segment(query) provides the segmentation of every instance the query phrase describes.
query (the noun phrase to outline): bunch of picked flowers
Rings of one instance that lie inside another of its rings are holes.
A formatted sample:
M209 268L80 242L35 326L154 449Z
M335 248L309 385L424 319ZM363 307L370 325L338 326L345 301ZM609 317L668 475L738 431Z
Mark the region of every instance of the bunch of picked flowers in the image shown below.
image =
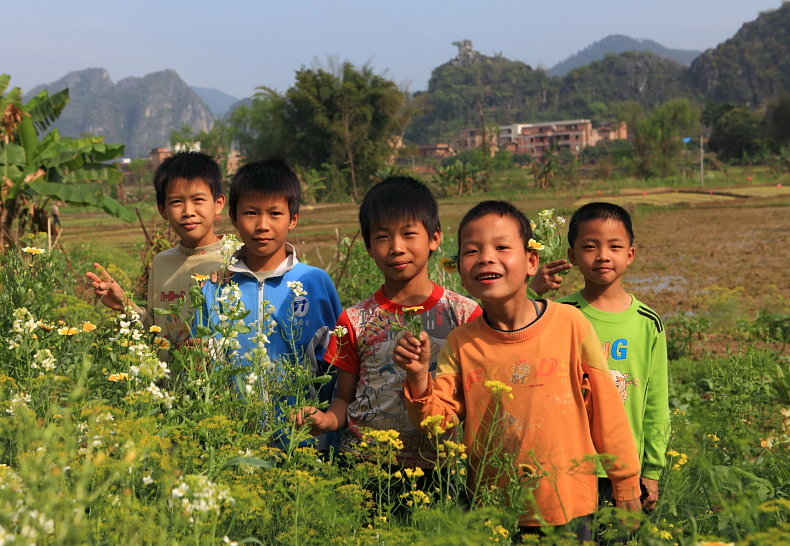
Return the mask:
M567 221L561 216L554 217L554 209L545 209L538 213L538 223L530 222L534 238L528 242L529 248L533 249L538 251L541 266L556 260L567 258L567 251L564 237L562 231ZM563 276L567 274L570 270L565 270L558 273Z

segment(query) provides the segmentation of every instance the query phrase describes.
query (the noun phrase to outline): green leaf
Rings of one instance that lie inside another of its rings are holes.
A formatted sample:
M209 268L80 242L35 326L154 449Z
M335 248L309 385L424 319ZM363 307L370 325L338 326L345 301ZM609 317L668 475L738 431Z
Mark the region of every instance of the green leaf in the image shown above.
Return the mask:
M102 208L105 212L128 222L136 222L136 216L132 210L125 207L113 199L103 194L100 187L90 184L68 184L38 181L30 182L29 189L35 195L42 195L55 198L69 203L90 205Z
M220 471L224 470L229 467L243 465L253 466L270 469L276 467L277 462L268 461L254 457L235 457L225 462L220 469Z

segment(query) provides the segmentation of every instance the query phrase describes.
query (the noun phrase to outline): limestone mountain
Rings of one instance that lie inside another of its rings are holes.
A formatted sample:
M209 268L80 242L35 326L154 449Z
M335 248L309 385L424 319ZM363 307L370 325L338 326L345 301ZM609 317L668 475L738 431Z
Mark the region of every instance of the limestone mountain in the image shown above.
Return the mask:
M761 107L784 90L790 89L790 3L784 2L778 9L762 13L755 21L745 23L735 35L714 49L707 50L694 61L689 69L691 81L711 100L745 105L755 108Z
M27 95L27 99L45 88L53 93L69 87L70 101L55 125L63 135L75 137L83 134L102 135L106 142L126 144L125 156L140 157L148 154L151 148L169 145L170 131L189 125L194 131L209 130L215 118L211 111L193 90L172 70L157 72L141 77L127 77L113 84L106 70L99 68L71 72L56 82L34 88Z
M554 76L563 76L572 70L589 64L595 61L603 60L607 55L631 52L648 52L660 57L670 59L684 66L689 66L694 59L700 55L701 51L674 49L668 48L654 41L646 39L636 39L623 35L610 35L590 45L557 64L548 70L548 74Z

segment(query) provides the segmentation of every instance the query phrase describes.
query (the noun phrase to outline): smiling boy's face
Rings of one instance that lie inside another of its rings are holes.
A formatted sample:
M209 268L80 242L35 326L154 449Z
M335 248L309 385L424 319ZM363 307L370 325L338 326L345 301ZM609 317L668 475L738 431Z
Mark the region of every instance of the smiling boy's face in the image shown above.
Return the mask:
M502 305L517 297L526 298L526 288L529 277L537 272L539 258L535 250L525 250L525 244L520 233L518 222L512 218L495 214L489 214L468 222L460 234L459 271L463 285L471 295L479 299L486 305L497 304Z
M366 250L386 277L385 281L401 284L407 283L416 278L427 277L427 264L431 253L437 249L441 241L441 232L437 230L434 234L429 234L422 222L413 220L405 222L382 224L372 224L370 230L370 247Z
M225 198L222 194L215 200L212 195L210 187L206 182L200 179L190 180L183 178L175 178L168 183L165 195L164 205L157 207L163 219L167 220L180 239L183 246L190 248L194 248L214 243L217 239L214 230L214 223L216 216L220 214L225 204Z
M622 222L608 219L596 219L584 222L579 227L578 233L573 245L568 251L569 260L582 274L586 283L603 286L619 285L621 277L635 258L635 250L631 244L628 232Z
M258 194L248 194L240 197L237 204L235 214L231 219L246 247L246 254L244 260L249 269L257 272L274 270L286 257L285 243L288 233L297 225L298 213L291 217L287 199L283 196L266 196Z

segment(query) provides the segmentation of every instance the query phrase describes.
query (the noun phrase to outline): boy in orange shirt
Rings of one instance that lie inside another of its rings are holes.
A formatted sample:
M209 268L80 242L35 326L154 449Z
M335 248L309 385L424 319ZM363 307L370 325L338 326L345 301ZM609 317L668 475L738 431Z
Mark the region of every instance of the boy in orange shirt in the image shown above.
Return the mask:
M527 283L538 268L538 254L528 246L532 236L528 218L507 202L485 200L467 213L459 226L459 271L465 288L483 303L484 315L451 331L441 353L434 379L429 371L427 336L404 335L395 352L393 361L406 370L404 393L412 422L421 423L429 416L443 416L446 427L464 422L464 442L470 457L469 489L482 482L504 488L506 477L484 461L490 452L483 439L498 432L503 452L513 455L516 466L528 465L545 472L519 518L522 533L540 533L540 527L570 524L581 540L592 540L590 515L597 509L597 478L595 474L595 453L608 454L607 471L612 481L617 507L639 512L639 462L628 422L593 328L577 309L544 300L527 299ZM492 432L492 409L497 406L503 414ZM497 394L509 389L513 394Z

